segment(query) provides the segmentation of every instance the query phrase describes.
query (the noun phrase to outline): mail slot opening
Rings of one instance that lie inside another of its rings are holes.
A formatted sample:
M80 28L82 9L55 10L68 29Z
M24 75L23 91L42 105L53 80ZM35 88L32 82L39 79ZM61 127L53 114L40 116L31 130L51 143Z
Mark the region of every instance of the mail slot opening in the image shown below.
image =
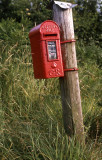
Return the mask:
M45 37L48 37L57 36L57 34L44 34Z

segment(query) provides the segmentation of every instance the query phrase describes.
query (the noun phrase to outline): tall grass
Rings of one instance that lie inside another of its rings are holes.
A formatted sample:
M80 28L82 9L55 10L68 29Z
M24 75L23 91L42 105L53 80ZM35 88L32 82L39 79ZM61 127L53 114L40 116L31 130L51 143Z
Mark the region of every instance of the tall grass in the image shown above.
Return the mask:
M20 28L21 38L19 40L19 34L15 31L16 36L17 40L16 43L9 39L2 38L0 41L0 62L1 60L0 67L0 89L1 87L0 94L1 95L0 102L0 159L3 160L68 160L101 160L101 140L102 136L101 125L102 125L101 118L102 111L101 104L101 81L100 76L101 72L97 64L95 63L84 62L84 65L80 65L80 69L79 73L82 99L83 112L85 128L86 136L86 144L82 146L77 142L76 144L74 136L71 140L65 133L63 127L62 113L60 92L59 81L58 79L38 80L34 79L31 56L30 51L30 47L28 37L27 39L28 34L25 30L23 24L18 24ZM14 33L13 27L17 25L13 24L11 29ZM2 22L4 28L6 22Z

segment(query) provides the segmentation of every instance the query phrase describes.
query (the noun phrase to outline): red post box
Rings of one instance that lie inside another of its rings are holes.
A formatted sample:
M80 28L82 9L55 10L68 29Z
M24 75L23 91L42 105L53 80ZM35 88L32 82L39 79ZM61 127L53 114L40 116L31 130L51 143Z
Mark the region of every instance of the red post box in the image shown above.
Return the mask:
M63 77L64 75L63 65L61 52L60 39L60 32L59 27L54 21L48 20L31 29L30 33L29 34L30 41L31 45L31 50L33 63L34 73L34 77L38 79L42 79L58 77Z

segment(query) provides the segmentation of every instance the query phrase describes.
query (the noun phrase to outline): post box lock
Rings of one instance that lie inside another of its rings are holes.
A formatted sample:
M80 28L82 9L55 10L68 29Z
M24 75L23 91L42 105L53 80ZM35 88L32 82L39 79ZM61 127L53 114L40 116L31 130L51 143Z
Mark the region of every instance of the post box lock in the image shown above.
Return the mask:
M51 66L52 68L56 68L57 67L57 63L53 62Z
M32 57L33 63L34 73L34 77L40 79L51 78L58 77L62 77L64 76L64 72L62 58L61 51L60 36L60 32L59 27L54 21L48 20L46 21L45 21L39 25L31 29L29 35L31 46Z

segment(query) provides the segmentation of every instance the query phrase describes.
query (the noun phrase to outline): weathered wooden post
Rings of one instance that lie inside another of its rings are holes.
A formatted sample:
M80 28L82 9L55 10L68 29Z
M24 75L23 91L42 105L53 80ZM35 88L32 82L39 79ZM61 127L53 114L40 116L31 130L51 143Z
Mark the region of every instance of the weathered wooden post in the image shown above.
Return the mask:
M64 78L60 78L61 91L62 103L63 115L64 127L66 132L69 136L75 135L78 141L83 142L84 140L84 133L83 118L82 113L81 100L80 91L78 74L77 67L76 53L74 37L73 17L72 14L72 4L68 3L55 1L54 5L53 6L53 20L59 25L61 33L61 42L62 42L61 46L63 59L65 71L65 75Z

